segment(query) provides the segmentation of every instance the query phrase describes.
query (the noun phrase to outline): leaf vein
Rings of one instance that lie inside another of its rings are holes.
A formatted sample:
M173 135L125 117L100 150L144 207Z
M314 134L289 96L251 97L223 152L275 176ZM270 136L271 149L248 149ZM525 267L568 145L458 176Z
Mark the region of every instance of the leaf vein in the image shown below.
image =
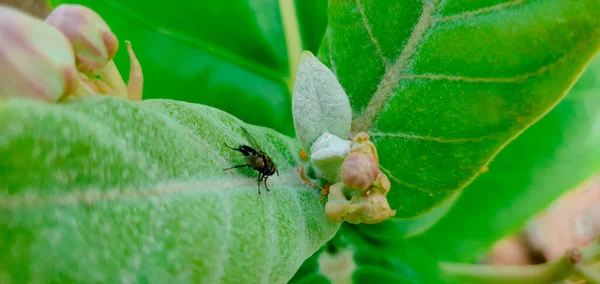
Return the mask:
M373 33L372 28L366 15L364 6L362 5L361 0L356 0L356 5L361 16L362 21L365 28L369 36L370 41L372 42L375 48L378 55L382 60L386 66L390 65L389 61L383 54L381 46L376 38Z
M441 22L446 22L470 18L483 14L494 12L519 5L525 2L525 0L515 0L503 3L492 6L475 10L454 15L442 17L434 18L432 19L433 25Z
M380 164L380 169L385 173L388 178L396 182L397 184L426 193L430 196L431 196L435 195L433 191L429 189L419 187L415 185L409 184L401 180L392 174L392 172L381 165Z
M267 266L265 274L266 279L262 279L261 283L271 283L273 268L275 264L274 262L277 256L279 248L278 247L278 237L276 228L278 227L274 217L276 214L273 208L273 203L271 198L265 202L267 206L266 218L267 234L267 242L268 246L267 247L268 251L267 256L269 258L264 261Z
M536 77L544 74L551 71L558 65L562 63L572 55L568 52L557 60L551 63L541 67L538 70L511 77L474 77L454 75L430 74L402 75L398 78L405 80L423 79L434 80L460 81L464 82L479 83L518 83L526 81L532 77Z
M478 137L460 138L448 138L444 137L424 136L412 134L404 133L386 133L372 132L368 135L372 137L396 138L400 138L408 140L414 140L433 141L443 143L457 143L455 144L470 142L480 142L495 136L506 133L507 132L500 132L482 136Z
M242 188L254 188L256 179L240 176L233 180L216 180L212 182L195 183L193 182L181 182L165 183L156 185L147 189L140 189L123 191L123 187L117 187L106 190L91 190L75 192L64 194L39 196L37 192L28 192L19 194L19 196L3 194L0 194L0 208L7 209L26 209L45 206L68 205L73 205L82 203L89 204L101 201L122 200L161 196L169 196L183 193L208 191L217 192ZM271 185L278 184L284 184L287 186L299 186L306 187L302 181L299 181L294 170L273 181Z
M230 260L230 256L231 238L232 234L231 233L233 229L232 222L232 212L231 208L230 199L226 196L222 196L221 198L223 206L223 212L225 227L225 235L223 243L222 241L222 246L220 256L222 256L221 265L218 266L219 270L216 278L219 283L223 282L223 277L225 277L225 269ZM225 195L223 191L221 195Z
M372 126L374 120L386 101L391 96L393 91L398 85L402 71L410 58L415 51L423 36L431 25L431 17L436 8L437 0L429 4L424 4L422 13L399 57L390 68L386 68L386 71L382 78L375 93L364 110L352 123L352 133L365 132Z

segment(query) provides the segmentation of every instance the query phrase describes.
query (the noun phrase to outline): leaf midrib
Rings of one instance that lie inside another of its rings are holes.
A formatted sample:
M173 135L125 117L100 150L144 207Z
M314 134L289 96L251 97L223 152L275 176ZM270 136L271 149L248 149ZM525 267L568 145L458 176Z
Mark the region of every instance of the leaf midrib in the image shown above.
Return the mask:
M439 1L435 0L428 4L423 1L423 10L418 21L415 25L407 43L404 46L397 60L388 68L386 68L385 73L375 93L372 97L364 111L352 122L352 133L355 134L361 132L368 132L377 116L390 95L397 86L400 80L404 69L408 61L417 48L423 36L431 25L432 17Z
M368 132L371 128L377 116L394 90L402 80L420 79L443 80L475 82L516 82L523 81L531 77L545 72L561 61L561 60L545 66L534 72L531 72L510 78L473 78L461 76L457 76L433 74L424 74L416 75L403 73L405 66L417 49L424 34L433 26L441 22L453 21L473 17L478 15L497 11L523 4L527 0L515 0L459 14L442 17L433 17L438 6L438 0L427 3L423 0L423 10L418 21L415 25L407 43L404 46L399 57L392 65L386 64L385 72L376 91L370 100L364 111L353 120L352 125L352 133L355 134L359 132ZM360 0L356 0L357 7L361 15L363 22L371 40L384 62L388 62L387 58L383 57L377 40L372 33L371 29L368 25L368 20L361 5Z
M165 196L170 196L192 192L213 192L237 190L247 190L256 191L256 179L242 176L235 176L235 179L216 179L210 182L200 181L183 182L174 180L160 183L156 185L143 189L128 190L124 191L127 186L118 187L101 190L85 190L60 194L40 196L37 191L21 192L11 195L0 194L0 209L29 209L37 207L51 206L64 205L62 206L74 205L83 203L88 204L105 201L135 200L148 197ZM299 187L307 190L311 189L299 178L293 169L289 172L281 175L275 179L270 180L271 191L277 191L276 187ZM269 194L264 194L267 198Z

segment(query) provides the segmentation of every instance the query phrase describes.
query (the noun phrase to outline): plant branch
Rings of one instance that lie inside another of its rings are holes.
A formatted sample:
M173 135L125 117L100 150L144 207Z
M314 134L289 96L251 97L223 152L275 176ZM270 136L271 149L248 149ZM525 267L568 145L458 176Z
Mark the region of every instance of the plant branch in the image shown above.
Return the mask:
M566 252L564 256L554 261L538 265L522 266L503 266L450 263L443 262L439 264L441 271L448 277L461 283L509 283L513 284L544 283L552 283L566 278L574 274L578 275L587 279L590 274L584 271L583 265L578 266L582 259L581 252L575 248ZM585 277L580 274L584 273Z

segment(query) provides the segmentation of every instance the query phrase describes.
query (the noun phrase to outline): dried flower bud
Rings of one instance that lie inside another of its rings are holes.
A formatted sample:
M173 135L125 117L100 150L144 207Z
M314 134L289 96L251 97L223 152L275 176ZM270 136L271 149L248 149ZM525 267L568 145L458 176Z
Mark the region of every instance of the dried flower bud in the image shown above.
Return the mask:
M389 217L395 215L395 210L391 210L390 206L385 196L381 194L371 194L366 198L365 204L362 208L360 218L361 222L368 224L373 224L381 222L385 220Z
M0 6L0 96L13 96L28 97L48 101L58 101L70 94L77 89L78 84L77 73L73 51L69 42L61 32L54 27L18 10L4 6Z
M391 184L389 178L385 175L381 171L375 180L372 184L372 191L386 195L389 191L391 187Z
M62 4L55 8L47 18L46 22L58 28L71 42L75 51L77 66L80 71L87 74L94 74L104 68L115 55L118 49L118 41L116 37L112 32L106 22L94 11L82 5L70 4Z
M381 222L385 220L389 217L395 215L395 210L391 210L388 202L384 194L376 193L356 195L348 199L344 194L344 184L340 182L330 186L328 200L325 209L326 215L330 221L337 222L341 222L345 221L352 224L366 223L367 224L373 224Z
M347 222L355 224L360 222L359 217L357 213L360 209L360 205L351 203L344 195L343 191L344 189L344 184L340 182L330 186L329 191L328 200L326 204L325 209L326 215L330 221L337 222L347 221Z

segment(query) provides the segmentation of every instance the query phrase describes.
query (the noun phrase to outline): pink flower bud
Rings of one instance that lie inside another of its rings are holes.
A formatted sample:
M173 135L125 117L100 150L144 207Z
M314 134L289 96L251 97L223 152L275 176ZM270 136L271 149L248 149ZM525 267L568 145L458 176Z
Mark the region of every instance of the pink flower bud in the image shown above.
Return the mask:
M76 90L79 82L72 48L69 42L61 32L54 27L18 10L4 6L0 6L0 96L23 97L28 97L48 101L58 101Z
M347 187L362 191L366 191L376 179L380 171L378 165L372 156L368 156L362 153L350 153L344 161L340 170L341 179Z
M56 27L68 38L73 46L75 52L77 67L81 72L88 74L95 74L106 66L114 57L118 49L118 40L105 21L94 11L82 5L70 4L62 4L55 8L46 20L47 23Z
M369 136L365 133L360 132L353 139L350 150L350 154L346 157L340 169L340 177L347 187L358 190L362 192L366 191L380 174L377 151L373 143L369 141Z

